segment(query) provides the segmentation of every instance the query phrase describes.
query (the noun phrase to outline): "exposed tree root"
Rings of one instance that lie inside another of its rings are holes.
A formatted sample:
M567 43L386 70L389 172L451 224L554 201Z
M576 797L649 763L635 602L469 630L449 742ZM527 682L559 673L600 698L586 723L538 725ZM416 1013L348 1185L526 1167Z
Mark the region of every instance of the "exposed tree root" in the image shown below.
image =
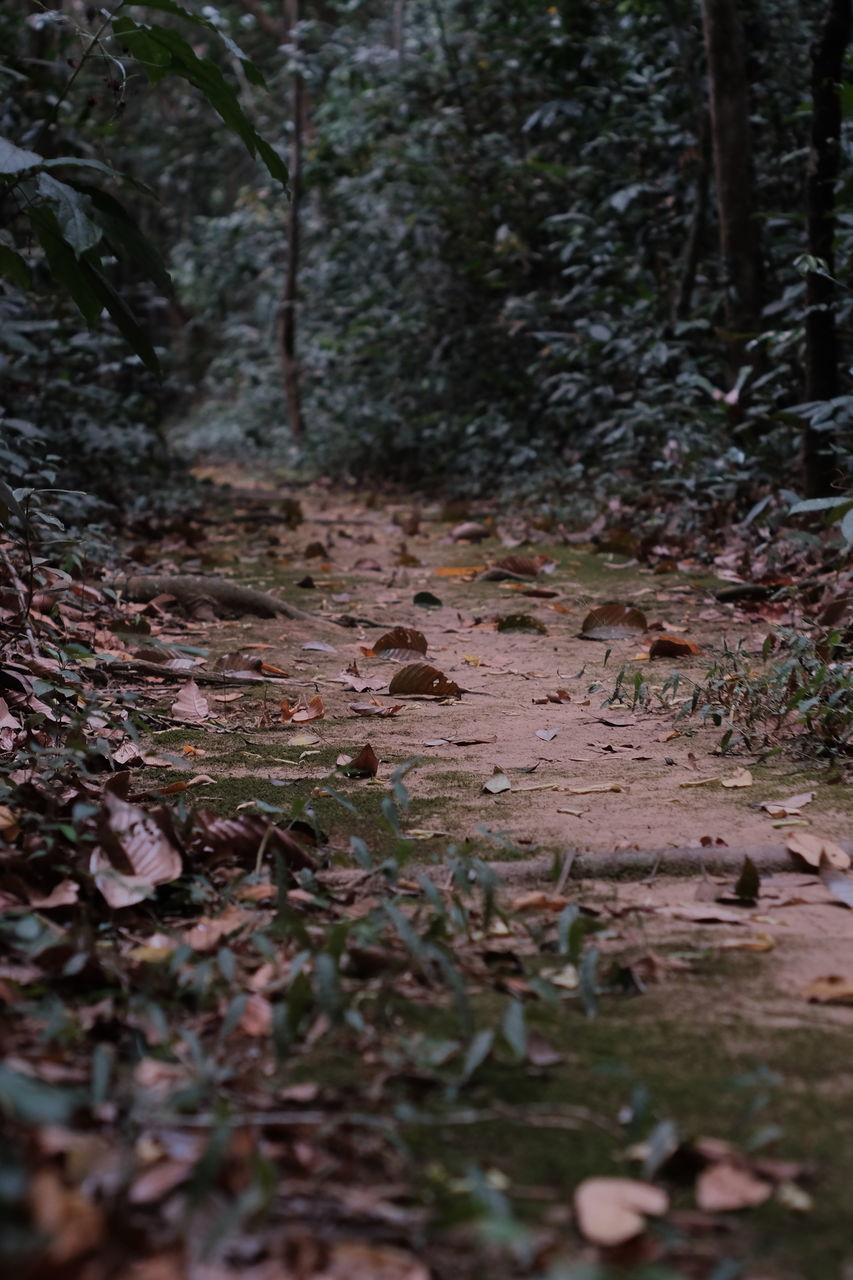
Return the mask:
M671 847L643 850L628 850L576 853L572 851L565 855L570 861L567 876L560 859L556 859L556 870L560 883L584 879L643 879L656 874L682 876L706 873L736 875L742 867L745 857L749 857L760 873L806 870L783 845L730 847ZM555 860L552 854L529 859L487 861L490 867L504 883L537 882L545 883L554 879ZM365 880L366 872L354 869L319 872L318 879L330 886L345 886ZM447 880L450 874L447 866L428 865L417 868L421 873L438 882ZM841 845L853 855L853 842Z
M244 587L229 580L212 576L183 574L175 575L145 574L110 581L102 584L119 592L128 599L137 602L148 602L160 595L172 595L183 607L195 609L208 604L215 613L248 614L270 618L279 615L321 626L351 626L351 620L326 617L305 611L272 594Z

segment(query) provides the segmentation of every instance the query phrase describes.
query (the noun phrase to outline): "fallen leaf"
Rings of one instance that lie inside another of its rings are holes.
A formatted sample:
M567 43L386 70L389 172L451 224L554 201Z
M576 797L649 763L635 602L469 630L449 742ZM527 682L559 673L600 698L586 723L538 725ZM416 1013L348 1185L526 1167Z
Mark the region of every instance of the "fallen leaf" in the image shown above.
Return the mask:
M649 648L649 658L676 658L694 655L699 653L699 647L692 642L672 635L662 635L655 638Z
M181 937L182 943L195 951L209 951L217 947L222 939L256 920L254 913L232 904L216 917L204 917L198 920L196 924L184 931Z
M696 1183L696 1201L699 1208L708 1212L724 1212L754 1207L765 1202L772 1193L772 1185L745 1166L735 1161L723 1159L712 1163L698 1175Z
M420 607L433 608L442 607L442 600L429 591L419 591L413 597L412 603Z
M846 875L824 856L822 856L819 865L819 875L824 886L833 897L847 907L853 909L853 877Z
M398 713L404 708L404 704L400 703L392 704L382 704L375 701L367 703L360 703L350 704L349 709L358 716L372 716L389 717Z
M625 638L644 632L647 628L647 621L643 611L617 603L609 603L594 609L586 616L582 624L581 638L601 641Z
M319 640L311 640L302 645L302 649L306 651L313 651L333 654L337 653L337 649L329 643Z
M513 899L512 905L514 909L521 912L535 910L540 911L559 912L570 903L570 899L561 894L539 890L535 890L523 894Z
M546 625L531 615L520 613L513 613L496 619L496 628L498 632L523 631L544 634L548 633Z
M568 815L576 817L580 817L583 816L583 811L578 810L565 807L558 807L556 811L559 814Z
M558 730L553 728L548 729L541 729L536 731L536 736L546 742L551 741L558 735Z
M171 713L174 718L182 721L197 722L207 719L210 714L209 704L195 681L189 680L182 688L171 708Z
M714 785L722 781L719 775L707 778L699 779L693 779L680 782L679 787L684 788L697 787L710 785Z
M426 656L428 644L424 635L419 631L413 628L399 626L382 635L371 647L379 658L409 661L413 655Z
M543 1037L538 1032L529 1032L527 1039L527 1060L533 1067L544 1068L560 1064L563 1060L563 1055L558 1051Z
M655 913L669 918L688 921L696 923L720 923L738 925L744 925L746 921L741 914L721 908L699 905L693 906L685 905L667 906L655 908Z
M103 797L104 812L99 822L100 845L92 851L89 864L96 886L110 905L116 909L135 904L150 896L153 887L176 880L182 873L181 855L150 814L106 791Z
M355 758L342 766L343 772L350 777L356 778L375 777L378 770L379 759L370 744L366 744Z
M325 717L325 708L322 698L318 695L314 695L306 705L301 699L295 705L291 705L289 699L285 698L280 704L282 722L295 724L307 722Z
M602 1247L614 1247L634 1238L646 1229L645 1216L662 1216L667 1211L669 1204L666 1192L651 1184L632 1179L613 1177L595 1177L584 1180L575 1190L574 1206L577 1225L580 1232L589 1242Z
M272 1028L273 1008L269 1000L264 996L258 993L253 993L248 998L238 1025L245 1034L251 1037L267 1036Z
M722 950L741 950L753 952L765 952L771 950L775 947L775 941L769 934L759 933L749 937L741 938L726 939L717 944L718 948Z
M816 792L810 791L778 801L763 801L760 807L773 817L779 818L799 815L803 807L815 798Z
M853 979L845 978L840 975L827 975L815 979L804 989L803 994L809 1002L824 1004L853 1004Z
M397 672L389 684L388 690L391 695L424 695L461 697L461 691L458 685L451 681L437 668L425 663L414 663L406 666Z
M850 857L838 844L810 833L798 831L787 837L786 848L813 868L818 869L824 856L832 868L843 871L848 869L852 863Z
M492 794L499 794L503 792L511 790L511 783L507 775L502 771L496 767L491 777L483 784L482 791Z
M466 521L456 526L451 532L450 536L453 541L464 541L479 542L491 536L493 531L485 525L472 521Z
M745 856L741 871L737 882L734 888L734 896L739 900L752 903L756 902L760 894L760 877L756 865L749 856Z
M739 767L732 774L720 779L722 787L730 789L741 788L745 788L753 785L753 778L751 773L747 768Z

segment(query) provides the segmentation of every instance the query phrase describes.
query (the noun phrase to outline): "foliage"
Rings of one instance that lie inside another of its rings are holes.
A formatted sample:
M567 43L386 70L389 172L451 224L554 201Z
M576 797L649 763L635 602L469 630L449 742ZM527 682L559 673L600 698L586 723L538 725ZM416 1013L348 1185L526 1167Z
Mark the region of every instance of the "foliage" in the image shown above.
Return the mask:
M717 726L727 725L720 744L724 753L742 748L753 753L784 746L798 755L833 757L849 755L853 741L853 702L851 698L850 637L837 630L809 633L782 628L776 635L767 638L758 657L740 647L724 649L683 709Z

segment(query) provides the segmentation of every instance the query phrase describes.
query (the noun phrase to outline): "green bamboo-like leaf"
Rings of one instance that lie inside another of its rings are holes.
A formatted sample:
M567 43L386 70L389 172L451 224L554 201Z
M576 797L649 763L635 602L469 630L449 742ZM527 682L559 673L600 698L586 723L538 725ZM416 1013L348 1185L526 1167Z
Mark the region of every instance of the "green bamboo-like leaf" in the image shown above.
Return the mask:
M287 168L273 148L260 137L243 111L235 91L212 61L206 58L199 58L179 33L157 25L140 24L125 16L118 16L113 24L115 33L144 68L149 79L155 83L170 73L180 76L202 93L229 129L239 137L252 156L259 154L272 177L287 184Z
M173 0L144 0L141 4L132 4L134 8L141 7L171 14L200 27L208 29L218 37L233 56L239 60L250 83L266 88L266 82L260 70L243 52L232 38L209 20L193 13Z
M160 362L148 337L125 301L96 266L86 259L81 259L81 266L90 283L93 292L100 300L101 306L107 310L127 343L150 371L159 377L161 373Z
M509 1002L502 1023L502 1034L507 1043L512 1050L517 1061L523 1061L527 1051L527 1032L523 1005L521 1001L513 998Z
M21 288L26 289L30 287L30 271L27 263L16 250L5 244L0 243L0 275L10 279Z
M89 326L94 326L103 308L103 302L98 292L94 289L89 275L84 269L83 263L65 239L55 212L50 206L43 204L28 207L27 211L31 224L44 251L48 266L55 281L68 291Z
M117 256L126 255L143 274L165 292L172 293L172 279L156 246L146 237L125 207L113 196L88 184L74 182L75 188L87 196L91 203L93 213L111 247Z

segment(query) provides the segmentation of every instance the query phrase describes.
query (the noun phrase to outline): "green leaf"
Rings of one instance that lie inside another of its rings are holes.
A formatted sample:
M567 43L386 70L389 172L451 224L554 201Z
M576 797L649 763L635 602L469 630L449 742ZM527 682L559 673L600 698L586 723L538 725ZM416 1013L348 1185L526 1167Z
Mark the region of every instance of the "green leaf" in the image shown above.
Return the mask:
M64 237L54 210L46 204L28 207L27 212L36 235L43 248L48 265L54 280L68 291L89 326L93 327L103 308L101 297L93 288L89 275L84 271L82 263Z
M0 137L0 175L18 175L39 167L43 164L43 157L39 154L26 149L20 148L4 137Z
M173 0L145 0L142 5L132 5L132 7L142 7L168 13L181 18L197 26L203 27L213 32L222 42L231 54L239 60L250 83L266 89L266 83L262 73L243 52L232 38L212 22L190 11Z
M114 252L120 257L120 249L143 274L165 292L171 294L173 290L171 277L157 248L144 234L124 206L113 196L89 184L75 183L75 187L90 199L94 215Z
M151 187L129 175L115 169L111 166L98 160L90 158L70 156L61 156L50 159L45 159L41 166L43 170L63 169L72 167L96 171L113 180L127 183L144 194L155 197L155 193Z
M239 137L251 155L260 155L272 177L286 184L288 176L286 166L273 148L259 136L241 108L236 92L211 60L197 57L190 45L176 32L160 26L139 24L124 15L115 19L113 26L116 34L140 63L151 81L155 83L170 73L178 75L200 91L230 130Z
M527 1049L527 1034L523 1003L517 999L510 999L502 1023L502 1034L513 1052L517 1061L521 1062L525 1058Z
M86 259L81 259L81 265L94 294L99 298L102 307L107 310L127 343L150 371L159 377L161 373L160 363L155 351L147 336L125 301L96 266Z
M0 243L0 274L9 279L23 289L29 288L31 283L29 266L17 251L5 244Z
M0 1065L0 1111L25 1123L61 1125L67 1123L80 1101L80 1096L70 1091L46 1084L34 1078L15 1071L8 1066Z
M840 530L843 537L848 545L853 545L853 507L846 512L841 522Z
M470 1043L465 1058L462 1071L462 1080L466 1082L486 1059L491 1051L494 1039L494 1032L490 1029L484 1029L475 1034Z
M836 498L820 498L808 499L798 502L789 509L788 514L797 514L811 512L832 510L838 508L849 506L853 507L853 495L840 495Z
M101 239L101 229L91 218L91 205L87 196L83 195L73 187L45 173L40 173L37 180L38 193L55 211L58 221L61 235L78 256L95 247Z

